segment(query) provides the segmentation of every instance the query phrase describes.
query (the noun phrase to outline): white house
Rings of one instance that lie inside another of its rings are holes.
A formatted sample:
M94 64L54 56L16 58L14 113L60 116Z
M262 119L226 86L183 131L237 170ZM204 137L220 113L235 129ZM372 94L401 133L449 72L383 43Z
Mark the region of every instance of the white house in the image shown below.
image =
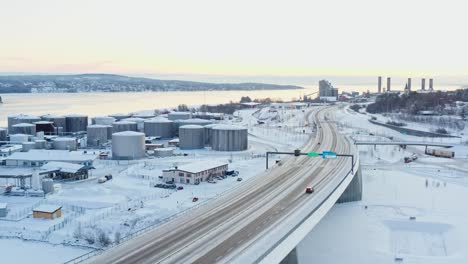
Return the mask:
M163 171L163 177L165 181L172 181L177 183L196 184L207 180L212 177L224 175L228 168L228 164L214 161L212 162L200 162L179 166L169 169Z

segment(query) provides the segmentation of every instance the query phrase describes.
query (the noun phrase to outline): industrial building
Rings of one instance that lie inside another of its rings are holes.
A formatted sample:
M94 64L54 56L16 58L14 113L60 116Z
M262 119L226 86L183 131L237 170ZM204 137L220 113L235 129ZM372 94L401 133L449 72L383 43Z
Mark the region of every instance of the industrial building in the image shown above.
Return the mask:
M168 114L168 119L171 120L181 120L188 119L192 118L191 112L172 112Z
M43 121L48 121L53 122L54 127L59 131L66 131L66 124L65 117L63 116L55 115L47 114L49 115L44 115L41 117Z
M77 150L77 143L76 138L64 137L53 138L53 148L59 150Z
M320 100L329 101L336 101L338 97L338 88L334 88L330 82L326 80L320 80L319 83L319 94Z
M155 158L156 157L162 158L165 157L169 157L174 155L174 149L172 148L158 148L153 150Z
M88 116L84 115L66 115L65 118L66 127L64 129L65 132L70 133L84 132L87 131L88 121Z
M46 204L42 204L37 207L33 209L33 217L37 219L37 218L42 219L49 219L51 220L62 217L62 210L61 212L62 207L57 205Z
M158 136L162 138L171 138L175 136L173 125L174 122L166 118L158 117L160 118L155 118L147 120L144 123L144 131L146 135L147 136L151 136L155 137Z
M182 149L200 149L204 148L205 144L204 127L199 125L184 125L179 128L179 147Z
M127 131L132 131L137 132L138 130L137 123L128 121L117 121L112 124L113 130L112 128L113 133L117 133Z
M171 169L163 170L163 179L166 181L170 181L179 183L192 184L198 184L204 181L206 181L213 177L225 175L225 174L228 169L228 164L220 162L212 161L214 162L201 162L193 163L185 165L177 166Z
M26 152L32 149L35 149L36 145L36 143L34 142L23 142L22 145L22 150L20 151L25 152Z
M97 160L98 155L90 152L77 151L59 150L53 150L33 149L28 152L16 152L5 158L6 166L24 166L37 167L42 166L47 163L52 161L73 163L91 166L96 158Z
M145 157L145 134L143 133L131 131L124 131L122 132L114 133L112 136L112 158L116 160L128 160L137 159Z
M44 132L45 135L50 135L55 134L58 132L55 126L54 127L54 122L50 121L39 121L34 123L35 127L36 125L36 132Z
M87 145L90 146L98 147L102 144L106 143L107 142L109 137L108 133L109 131L108 126L102 125L91 125L87 127Z
M211 146L213 150L222 151L240 151L248 149L248 133L247 128L229 125L219 125L211 128L212 130L212 139Z
M45 171L54 179L64 180L62 179L70 180L79 180L88 179L89 171L94 167L85 165L66 162L48 162L41 167L41 170Z

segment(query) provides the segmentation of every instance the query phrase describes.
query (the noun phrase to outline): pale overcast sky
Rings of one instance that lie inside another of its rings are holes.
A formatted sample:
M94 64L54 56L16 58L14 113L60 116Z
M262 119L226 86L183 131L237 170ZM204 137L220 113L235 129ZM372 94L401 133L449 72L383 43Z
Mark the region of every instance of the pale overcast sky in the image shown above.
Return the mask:
M235 0L190 0L186 1L172 0L0 0L0 72L21 72L66 73L101 72L132 74L181 74L272 75L375 75L384 73L403 76L412 75L462 75L468 72L467 1L371 0L338 1L334 0L313 1Z

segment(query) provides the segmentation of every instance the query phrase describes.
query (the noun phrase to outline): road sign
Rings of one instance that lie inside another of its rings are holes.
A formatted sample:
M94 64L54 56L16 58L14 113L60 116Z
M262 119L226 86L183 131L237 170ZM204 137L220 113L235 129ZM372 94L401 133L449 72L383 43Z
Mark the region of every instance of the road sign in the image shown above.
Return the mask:
M319 153L311 152L306 155L309 157L318 157L321 155Z
M337 154L333 152L329 151L324 151L322 154L323 159L333 159L337 158Z

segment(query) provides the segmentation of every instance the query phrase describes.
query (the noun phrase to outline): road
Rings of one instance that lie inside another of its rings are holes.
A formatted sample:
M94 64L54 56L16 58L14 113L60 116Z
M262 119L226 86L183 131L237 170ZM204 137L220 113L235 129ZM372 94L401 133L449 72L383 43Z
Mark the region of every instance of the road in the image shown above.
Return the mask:
M269 232L274 232L274 228L304 203L319 193L323 185L338 173L344 171L344 167L349 166L345 159L331 160L303 156L286 158L280 166L276 166L239 188L201 207L194 209L188 214L179 217L147 233L111 249L92 259L93 263L217 263L234 262L237 255L263 235ZM347 154L350 150L350 143L337 133L335 123L327 121L333 119L333 108L324 108L307 115L307 119L313 118L319 127L316 137L308 142L302 151L307 152L319 152L329 150ZM316 186L314 194L306 194L304 189L308 186Z

